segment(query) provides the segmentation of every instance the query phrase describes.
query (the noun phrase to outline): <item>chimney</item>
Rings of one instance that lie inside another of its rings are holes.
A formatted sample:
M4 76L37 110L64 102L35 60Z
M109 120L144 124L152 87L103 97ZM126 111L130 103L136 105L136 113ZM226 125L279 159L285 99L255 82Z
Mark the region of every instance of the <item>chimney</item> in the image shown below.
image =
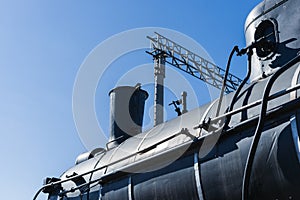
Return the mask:
M121 86L114 89L109 92L110 100L110 136L109 141L107 145L108 150L117 146L130 137L134 136L142 132L142 128L144 111L145 100L148 98L148 93L140 88L140 84L136 84L138 85L134 87L130 86Z

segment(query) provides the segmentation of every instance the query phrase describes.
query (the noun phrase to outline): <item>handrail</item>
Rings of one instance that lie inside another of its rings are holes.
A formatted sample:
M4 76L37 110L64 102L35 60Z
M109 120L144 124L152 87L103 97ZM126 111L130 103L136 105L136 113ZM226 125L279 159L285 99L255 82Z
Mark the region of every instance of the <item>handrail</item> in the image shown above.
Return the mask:
M232 111L226 113L217 117L211 119L211 122L217 121L225 117L230 116L231 116L238 113L243 111L244 110L254 107L261 104L262 103L262 99L255 101L251 103L236 109ZM282 90L268 97L268 101L273 100L287 94L299 89L300 89L300 84L298 84L296 85L288 88L284 90Z

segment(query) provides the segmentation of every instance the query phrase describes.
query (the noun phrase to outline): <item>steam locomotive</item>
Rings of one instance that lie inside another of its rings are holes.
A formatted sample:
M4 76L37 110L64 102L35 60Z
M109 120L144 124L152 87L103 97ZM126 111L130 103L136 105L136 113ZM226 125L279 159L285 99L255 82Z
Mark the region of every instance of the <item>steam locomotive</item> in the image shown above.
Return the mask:
M138 87L119 87L112 90L110 94L112 111L111 118L111 135L106 149L99 148L81 155L77 158L75 166L63 173L60 178L47 178L44 185L37 193L34 199L42 192L48 194L48 200L60 199L67 200L85 199L90 200L118 200L122 199L135 200L151 200L156 199L170 200L197 199L201 200L276 199L300 199L300 100L298 93L300 89L300 0L264 0L252 10L246 21L245 26L246 48L235 51L248 57L248 71L245 78L236 91L228 94L221 98L183 114L172 120L158 125L150 130L141 133L142 116L147 92ZM129 106L126 111L120 104L126 100ZM122 113L129 113L131 119L127 120ZM216 115L219 106L220 115Z

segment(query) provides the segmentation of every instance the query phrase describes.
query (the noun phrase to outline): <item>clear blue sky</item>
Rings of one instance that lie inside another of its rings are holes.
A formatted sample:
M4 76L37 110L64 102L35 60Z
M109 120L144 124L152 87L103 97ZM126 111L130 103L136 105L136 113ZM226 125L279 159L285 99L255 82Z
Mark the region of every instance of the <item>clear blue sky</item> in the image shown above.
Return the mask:
M172 29L185 34L194 39L202 45L219 66L225 66L229 52L234 45L245 46L243 31L245 19L249 12L260 0L245 1L235 0L222 1L218 0L168 1L116 1L92 0L88 1L60 0L43 1L37 0L30 0L26 1L16 0L7 1L1 0L0 5L0 94L0 130L1 134L0 147L2 154L0 169L1 176L0 189L2 199L31 199L42 183L43 178L47 176L58 176L65 170L73 165L78 154L86 151L77 134L72 112L72 95L75 78L80 66L89 52L101 42L113 35L133 28L148 27L160 27ZM236 58L233 62L232 72L240 77L244 76L246 64ZM107 132L108 118L108 105L98 105L96 100L96 108L105 110L98 116ZM108 103L108 94L97 93L95 98L107 98ZM104 88L114 87L108 81ZM140 59L147 59L152 60L147 55ZM133 55L128 55L128 59L132 59ZM127 62L126 55L122 61Z

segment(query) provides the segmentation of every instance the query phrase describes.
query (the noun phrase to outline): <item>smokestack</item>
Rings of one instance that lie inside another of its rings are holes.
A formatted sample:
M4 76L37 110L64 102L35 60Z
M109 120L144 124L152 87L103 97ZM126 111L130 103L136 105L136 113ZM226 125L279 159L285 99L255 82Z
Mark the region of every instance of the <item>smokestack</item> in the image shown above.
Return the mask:
M130 137L134 136L142 132L142 129L144 110L145 101L148 97L148 93L140 88L140 84L137 84L137 87L125 86L118 87L110 91L109 95L110 97L110 136L109 141L107 144L107 148L109 149L117 146Z

